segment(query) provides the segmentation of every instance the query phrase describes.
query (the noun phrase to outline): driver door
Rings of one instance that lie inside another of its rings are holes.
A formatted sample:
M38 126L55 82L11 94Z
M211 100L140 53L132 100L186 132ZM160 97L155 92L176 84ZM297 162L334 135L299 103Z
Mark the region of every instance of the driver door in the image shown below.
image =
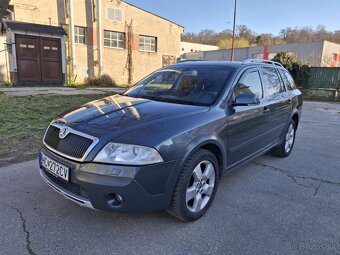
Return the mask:
M239 94L246 93L255 95L259 100L258 104L242 106L235 106L231 105L229 106L227 138L228 158L228 167L231 167L240 163L254 155L268 146L270 142L266 136L267 131L271 128L268 127L269 117L268 103L265 98L264 91L259 71L256 67L245 71L242 75L234 89L233 102Z

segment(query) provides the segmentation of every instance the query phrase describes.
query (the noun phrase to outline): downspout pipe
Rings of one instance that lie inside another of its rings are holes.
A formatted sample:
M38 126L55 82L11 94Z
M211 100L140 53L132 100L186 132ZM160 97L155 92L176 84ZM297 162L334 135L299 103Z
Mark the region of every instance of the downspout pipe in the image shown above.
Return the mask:
M102 44L103 40L102 41L103 36L102 25L102 5L101 0L98 0L97 3L97 13L98 13L97 18L98 26L97 33L98 57L98 76L102 75L103 73L103 48Z
M7 13L8 11L11 15L11 20L15 21L15 16L14 12L10 11L12 10L7 9Z
M71 59L71 77L74 77L76 67L75 48L74 23L74 1L72 0L68 0L69 2L69 16L70 36L69 34L70 39L70 43Z

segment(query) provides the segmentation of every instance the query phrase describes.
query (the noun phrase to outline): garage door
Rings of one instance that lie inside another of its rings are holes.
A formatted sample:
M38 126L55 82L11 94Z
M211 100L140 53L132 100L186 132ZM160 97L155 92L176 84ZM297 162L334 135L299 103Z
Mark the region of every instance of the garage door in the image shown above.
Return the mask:
M63 82L62 72L61 57L61 44L60 39L31 36L21 35L16 35L16 49L18 80L20 82Z

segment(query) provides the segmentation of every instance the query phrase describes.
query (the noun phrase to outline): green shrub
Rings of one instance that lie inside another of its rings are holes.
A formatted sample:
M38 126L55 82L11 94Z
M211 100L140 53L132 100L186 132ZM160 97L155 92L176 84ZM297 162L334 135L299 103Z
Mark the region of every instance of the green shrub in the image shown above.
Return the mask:
M308 70L309 72L309 68L307 64L303 64L297 59L293 56L292 57L289 53L282 51L276 54L276 56L271 60L281 63L291 74L298 85L303 87L303 86L310 76Z

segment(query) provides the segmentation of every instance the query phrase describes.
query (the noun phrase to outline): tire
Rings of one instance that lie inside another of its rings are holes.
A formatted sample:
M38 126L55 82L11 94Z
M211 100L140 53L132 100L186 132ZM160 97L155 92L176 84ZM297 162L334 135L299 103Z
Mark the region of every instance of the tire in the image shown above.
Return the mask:
M295 142L296 132L296 124L294 120L292 118L291 121L286 130L283 141L277 146L272 149L272 154L279 157L288 157L290 154L293 148Z
M219 175L219 166L216 157L209 150L200 149L191 155L186 161L177 181L170 206L167 211L172 215L183 221L187 222L196 220L203 216L209 208L215 196L217 190Z

